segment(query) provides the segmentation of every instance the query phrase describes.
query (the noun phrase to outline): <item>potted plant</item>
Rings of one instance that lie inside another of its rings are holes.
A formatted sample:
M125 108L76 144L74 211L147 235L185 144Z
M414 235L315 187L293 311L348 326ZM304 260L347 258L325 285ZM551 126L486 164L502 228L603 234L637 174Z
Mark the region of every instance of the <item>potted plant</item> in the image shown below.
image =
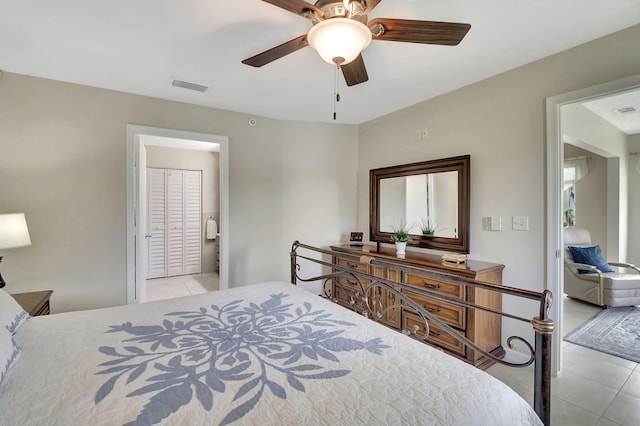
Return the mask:
M412 241L409 232L409 228L406 227L404 221L400 221L397 226L391 226L392 234L390 238L392 242L394 242L396 246L396 251L397 255L403 256L405 255L407 242Z
M437 223L433 222L427 217L421 219L420 228L423 236L434 236L434 235L438 228Z

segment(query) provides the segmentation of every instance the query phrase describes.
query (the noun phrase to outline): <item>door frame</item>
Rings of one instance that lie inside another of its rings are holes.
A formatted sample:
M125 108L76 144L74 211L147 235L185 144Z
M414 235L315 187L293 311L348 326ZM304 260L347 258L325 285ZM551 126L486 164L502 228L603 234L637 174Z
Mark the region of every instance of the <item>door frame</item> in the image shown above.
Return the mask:
M554 376L560 374L562 367L562 322L563 308L562 304L563 284L563 272L562 203L563 165L564 161L563 146L563 135L561 129L561 106L605 97L640 87L640 74L625 78L570 92L546 98L546 255L546 288L552 292L555 300L550 309L550 316L555 325L555 332L552 339L552 372Z
M220 195L219 240L220 250L219 285L220 289L228 289L228 275L229 208L229 184L228 180L229 172L229 138L224 136L130 124L126 124L126 225L127 300L128 304L140 303L141 296L140 291L146 275L144 268L145 250L145 245L136 243L144 240L146 218L142 217L145 211L140 207L147 204L140 200L146 192L146 188L142 189L139 174L141 170L146 170L145 144L139 136L153 136L162 138L179 139L196 143L204 143L219 144L220 150L219 191ZM190 149L186 145L180 149Z

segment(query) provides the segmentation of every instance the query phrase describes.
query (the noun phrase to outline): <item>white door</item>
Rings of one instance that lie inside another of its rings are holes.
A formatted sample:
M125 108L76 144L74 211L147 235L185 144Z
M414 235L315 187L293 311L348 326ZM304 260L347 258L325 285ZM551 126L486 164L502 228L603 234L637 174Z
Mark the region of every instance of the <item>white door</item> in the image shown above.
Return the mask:
M185 231L184 248L184 274L201 273L201 257L202 234L201 179L201 171L183 171L184 195L184 216L185 220L184 227Z
M197 273L201 273L202 227L201 215L202 217L201 196L202 187L201 171L175 170L149 168L147 173L148 219L147 245L148 251L147 278L154 278Z
M147 278L167 277L166 258L166 171L162 169L147 168L147 232L145 237L147 244Z
M167 207L168 226L167 237L167 275L171 276L184 274L184 252L185 246L184 242L185 236L184 221L184 206L185 208L184 198L183 171L179 170L167 170L167 198L168 202Z

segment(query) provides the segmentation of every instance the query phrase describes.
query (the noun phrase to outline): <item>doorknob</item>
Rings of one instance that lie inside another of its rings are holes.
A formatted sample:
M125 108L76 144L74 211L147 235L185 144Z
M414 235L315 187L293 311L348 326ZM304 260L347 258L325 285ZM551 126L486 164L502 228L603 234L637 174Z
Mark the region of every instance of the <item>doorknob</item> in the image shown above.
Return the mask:
M146 233L145 238L150 238L153 236L151 234L147 234Z

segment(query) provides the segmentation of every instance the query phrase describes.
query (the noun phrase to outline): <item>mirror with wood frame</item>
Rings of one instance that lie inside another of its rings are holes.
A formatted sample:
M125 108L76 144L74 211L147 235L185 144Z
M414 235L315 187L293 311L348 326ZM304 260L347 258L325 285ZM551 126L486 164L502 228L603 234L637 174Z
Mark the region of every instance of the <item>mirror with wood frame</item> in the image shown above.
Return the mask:
M424 248L469 253L470 209L470 155L462 156L382 168L370 170L370 240L379 243L391 243L391 236L394 230L402 226L409 230L411 238L409 245Z

